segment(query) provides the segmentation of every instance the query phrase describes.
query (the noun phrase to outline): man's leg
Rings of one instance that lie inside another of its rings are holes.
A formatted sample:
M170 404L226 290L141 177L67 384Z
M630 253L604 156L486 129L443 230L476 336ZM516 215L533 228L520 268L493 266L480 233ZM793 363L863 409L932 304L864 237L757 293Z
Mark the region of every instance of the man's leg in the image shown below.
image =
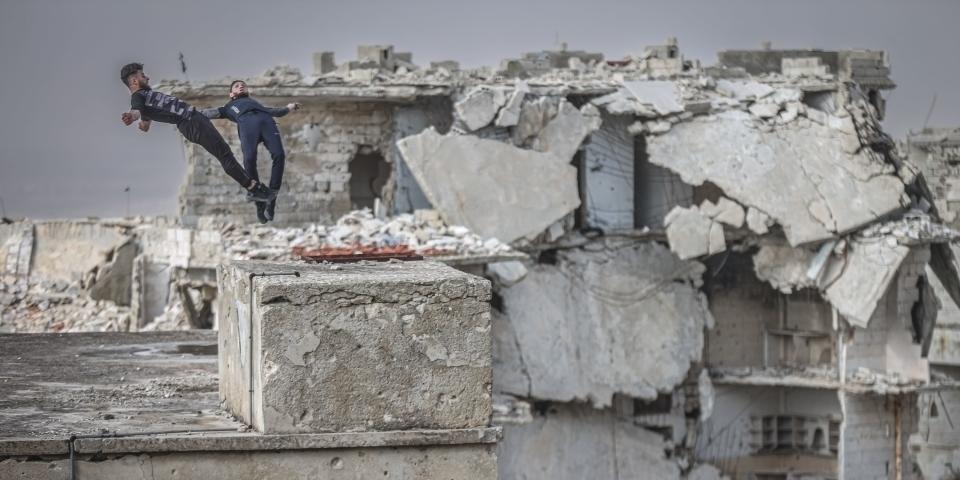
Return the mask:
M243 167L248 176L259 181L257 165L257 149L260 139L260 133L255 123L247 121L240 124L238 129L241 145L241 149L243 157Z
M285 163L285 155L282 143L281 135L275 122L271 118L263 122L261 134L265 145L271 156L272 162L271 175L269 185L272 190L279 190L282 184L282 179Z
M263 123L264 127L262 131L262 136L265 145L271 155L272 161L271 175L269 184L271 191L278 192L282 184L282 180L285 164L285 156L281 136L276 124L271 117ZM271 221L275 218L276 199L269 201L265 213L265 217Z
M178 128L186 139L201 146L219 161L224 171L239 184L245 188L250 187L251 179L243 170L235 158L229 146L209 120L201 114L195 112L189 120L179 123Z
M229 146L207 117L195 112L189 120L184 121L176 126L186 139L201 146L218 160L226 173L249 192L256 199L260 201L267 201L276 196L256 181L256 187L251 189L252 180L244 171L234 156Z

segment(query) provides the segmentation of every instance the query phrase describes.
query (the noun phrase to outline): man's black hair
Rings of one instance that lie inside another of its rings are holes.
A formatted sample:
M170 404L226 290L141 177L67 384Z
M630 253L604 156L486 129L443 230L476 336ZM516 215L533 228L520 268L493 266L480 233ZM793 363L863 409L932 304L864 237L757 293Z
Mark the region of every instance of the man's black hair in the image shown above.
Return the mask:
M246 84L247 83L243 80L238 79L233 81L232 81L230 85L230 90L232 90L233 86L237 83L242 83Z
M124 66L123 66L120 73L120 77L125 86L129 86L128 80L130 76L143 69L143 64L139 63L130 63Z

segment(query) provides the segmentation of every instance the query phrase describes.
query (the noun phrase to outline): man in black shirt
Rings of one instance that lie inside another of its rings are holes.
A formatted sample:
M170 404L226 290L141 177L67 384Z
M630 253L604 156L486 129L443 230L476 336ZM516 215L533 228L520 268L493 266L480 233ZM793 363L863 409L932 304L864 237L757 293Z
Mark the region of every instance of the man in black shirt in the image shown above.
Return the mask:
M122 114L122 121L127 126L140 119L139 129L145 132L149 130L152 121L175 124L180 133L189 141L201 146L218 160L226 173L248 191L248 198L258 202L267 202L276 198L276 193L246 174L235 158L226 142L207 117L198 112L190 105L176 97L152 90L149 85L149 79L143 72L143 64L131 63L121 69L121 79L131 92L131 110Z

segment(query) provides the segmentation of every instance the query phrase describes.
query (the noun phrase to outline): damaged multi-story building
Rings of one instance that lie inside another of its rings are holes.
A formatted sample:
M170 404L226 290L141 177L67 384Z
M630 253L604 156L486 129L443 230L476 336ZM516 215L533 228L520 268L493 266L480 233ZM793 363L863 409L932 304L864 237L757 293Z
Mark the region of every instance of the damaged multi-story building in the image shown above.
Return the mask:
M411 55L386 46L361 46L356 60L338 65L330 52L316 53L311 76L280 66L247 83L264 104L301 103L304 108L277 120L287 149L287 168L274 227L251 226L254 211L208 153L187 144L188 169L176 221L33 223L2 225L10 317L3 328L29 330L25 317L43 313L33 300L39 280L117 309L110 329L211 328L232 315L221 297L237 286L218 284L217 265L247 258L298 262L293 249L345 247L409 248L491 281L492 420L503 428L496 459L500 478L676 478L787 479L948 478L957 471L960 435L946 419L957 409L955 321L960 283L952 242L959 239L950 194L956 146L919 135L903 150L881 129L885 92L894 87L884 52L861 50L722 50L713 66L685 59L674 39L621 60L563 47L506 60L497 68L465 70L452 60L417 67ZM45 259L71 251L43 243L42 238L90 239L102 256L47 276ZM168 82L159 87L200 106L223 103L231 78L204 83ZM297 362L325 349L324 338L314 338ZM220 128L235 150L240 144L231 123ZM444 349L429 354L453 363Z

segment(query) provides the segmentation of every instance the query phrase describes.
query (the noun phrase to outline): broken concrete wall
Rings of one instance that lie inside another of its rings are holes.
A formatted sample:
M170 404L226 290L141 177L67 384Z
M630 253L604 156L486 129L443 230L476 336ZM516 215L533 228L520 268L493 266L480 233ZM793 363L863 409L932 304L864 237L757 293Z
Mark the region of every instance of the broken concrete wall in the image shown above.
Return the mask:
M906 153L911 164L921 170L933 196L933 200L942 219L955 228L960 227L960 157L960 129L952 128L935 129L931 128L908 135Z
M737 479L752 478L750 474L761 475L792 474L800 478L836 478L838 466L837 452L841 414L841 410L836 391L825 389L788 388L782 387L717 385L713 415L701 425L695 449L695 459L716 466L725 474Z
M752 115L741 111L726 111L713 116L699 117L675 125L669 134L652 136L648 140L648 152L651 163L666 167L679 174L687 184L698 186L709 180L721 188L724 193L745 206L753 207L768 215L781 225L792 246L824 240L859 227L882 216L899 210L908 204L902 181L894 174L893 165L882 164L860 149L852 120L837 118L837 129L810 121L788 123L769 133L754 126ZM847 148L845 142L857 143L857 149Z
M744 254L731 253L722 269L709 279L705 286L711 312L715 320L714 329L708 331L705 352L705 363L712 367L739 367L762 366L764 361L763 341L758 341L766 325L775 326L780 314L777 293L757 279L752 272L750 258Z
M637 478L680 479L680 469L674 461L667 458L665 452L668 448L662 436L636 425L631 418L619 416L611 409L597 410L587 405L575 404L547 404L542 411L536 411L530 423L504 425L504 436L498 447L498 470L501 479L580 479Z
M915 478L915 470L907 454L909 437L916 432L916 395L887 396L870 394L841 394L844 412L843 434L841 438L843 478L847 480L886 478L897 478L910 479ZM898 450L908 457L898 460L897 455ZM901 444L897 447L898 439Z
M589 140L583 149L581 170L582 184L580 190L583 194L582 207L584 212L583 225L590 228L597 228L605 231L614 230L626 230L634 228L634 197L638 190L635 185L635 166L634 137L627 131L631 118L605 115L601 128L590 135Z
M441 133L446 133L452 124L451 107L448 99L425 99L413 105L404 105L396 107L393 116L393 139L391 149L391 156L394 167L394 183L392 195L391 210L394 214L410 213L417 209L430 209L431 205L403 158L396 146L396 142L408 136L419 134L428 127L433 127Z
M236 262L219 270L219 372L221 398L229 410L263 433L301 433L465 428L487 426L491 415L490 282L437 263L423 262L332 264L316 265L261 262Z
M708 332L705 354L706 363L712 368L815 367L830 367L836 364L836 348L830 307L815 290L805 289L788 295L777 291L755 277L750 256L731 252L720 271L709 279L705 288L716 325Z
M21 282L26 281L30 274L30 268L32 260L34 243L34 225L30 222L19 222L10 224L0 224L0 275L10 278L14 278Z
M503 300L504 322L495 324L495 328L507 327L507 331L493 332L500 352L511 352L497 361L502 362L498 371L522 372L495 378L495 390L523 397L564 401L589 399L596 407L609 406L614 393L649 399L655 398L659 392L668 392L683 381L692 362L699 361L703 347L703 330L713 323L704 298L697 288L704 267L699 263L681 261L659 244L634 242L599 242L583 249L557 251L556 262L533 265L523 281L498 291Z
M910 449L924 478L930 479L955 477L960 471L960 423L955 419L960 419L960 391L953 389L944 389L935 391L924 392L919 395L917 403L917 413L919 420L917 432L910 438Z
M277 204L276 225L295 225L310 222L331 223L351 209L349 164L361 150L375 152L385 158L389 155L393 136L392 105L379 103L330 103L314 97L269 97L258 98L265 105L278 106L295 101L304 104L302 109L276 119L287 155L282 187ZM184 225L196 226L203 217L215 217L220 220L241 223L256 222L254 207L246 200L244 190L224 173L218 162L199 146L186 142L184 146L187 159L187 176L180 193L180 218ZM233 150L237 160L243 162L235 123L218 119L215 124ZM271 159L264 146L258 148L258 170L263 181L269 182ZM187 96L187 100L198 106L220 106L226 98Z
M929 266L926 271L926 276L933 288L935 296L940 299L941 309L937 312L936 327L933 334L929 356L930 363L947 366L960 366L960 307L950 300L949 295L937 276L933 272Z
M95 279L98 268L112 259L116 250L129 242L132 238L122 228L92 223L69 221L38 222L34 226L35 235L31 267L31 275L35 277L72 283L84 283ZM125 268L132 268L132 264L128 264Z
M98 267L96 275L88 288L89 296L95 300L108 300L123 306L131 306L131 295L133 263L137 253L137 245L133 239L129 239L127 242L116 248L110 254L106 262Z

